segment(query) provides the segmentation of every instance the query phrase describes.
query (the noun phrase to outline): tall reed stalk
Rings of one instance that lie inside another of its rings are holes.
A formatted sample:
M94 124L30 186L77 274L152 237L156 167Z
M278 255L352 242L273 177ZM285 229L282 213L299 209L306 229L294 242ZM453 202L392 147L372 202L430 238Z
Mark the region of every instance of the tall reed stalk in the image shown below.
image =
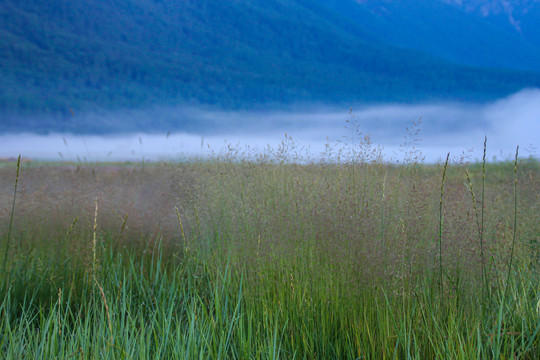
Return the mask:
M7 242L4 256L3 267L3 271L5 274L9 249L10 245L11 235L13 223L15 206L16 200L18 181L19 177L20 167L21 155L19 154L17 162L16 173L13 198L10 217L9 228L8 226Z
M482 169L481 197L481 210L480 231L479 235L480 239L481 257L482 269L482 281L485 285L485 289L489 290L487 275L486 270L485 258L484 247L484 223L485 201L485 185L486 163L487 137L487 135L484 140L483 152Z
M439 212L439 286L441 301L441 310L443 306L443 277L442 254L442 239L443 217L443 203L444 187L446 176L450 153L448 153L446 159L443 170L440 193Z
M515 246L517 230L517 208L518 196L517 192L518 176L517 169L518 171L518 162L519 146L517 146L515 155L514 166L514 190L513 188L514 194L514 208L513 231L511 248L510 259L509 261L507 277L505 289L505 297L508 290L510 278L511 271L513 263L513 259Z
M469 189L471 196L476 222L479 240L481 261L481 281L483 294L482 299L485 299L489 292L489 280L486 269L486 265L484 243L484 222L485 200L485 185L486 163L487 141L487 137L485 137L483 147L482 169L481 192L481 196L480 203L481 209L479 213L475 194L472 183L471 177L469 171L465 169Z
M513 192L514 208L513 231L510 255L506 280L504 291L499 308L498 318L496 325L496 340L494 348L493 358L500 358L500 352L503 345L503 337L504 333L503 329L504 321L504 315L507 304L506 302L510 286L511 278L510 277L513 265L513 260L517 229L517 192L518 176L517 172L518 166L518 162L519 146L517 146L515 155L514 166L514 187ZM535 334L540 326L540 322L539 321ZM511 304L511 300L509 300L508 304Z
M95 202L94 223L93 229L92 248L92 276L95 281L96 279L97 254L96 256L97 249L97 227L98 205L98 198L95 198L94 202Z

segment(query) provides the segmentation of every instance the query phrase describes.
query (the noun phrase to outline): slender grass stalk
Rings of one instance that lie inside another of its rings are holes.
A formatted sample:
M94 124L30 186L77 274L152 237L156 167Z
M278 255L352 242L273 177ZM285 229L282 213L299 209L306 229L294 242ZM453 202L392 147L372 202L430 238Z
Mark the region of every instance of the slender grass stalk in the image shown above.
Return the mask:
M126 215L123 220L121 228L121 230L118 236L117 241L118 242L120 241L124 231L126 227L126 224L128 219L128 215Z
M510 277L513 261L514 251L516 239L517 229L517 206L518 196L517 192L518 176L517 169L518 171L518 162L519 146L517 146L515 155L514 168L514 207L513 232L510 257L508 268L507 279L505 289L505 298L509 287Z
M387 177L387 172L385 172L385 173L382 186L382 197L381 204L382 202L381 211L381 223L380 236L380 240L383 244L383 248L387 249L386 248L386 243L384 234L385 232L385 214L386 198L385 194ZM386 267L386 253L388 252L384 251L385 257L385 259L384 263Z
M94 223L93 230L92 251L92 275L95 280L96 278L96 267L97 257L96 253L97 249L97 227L98 205L98 200L96 196L95 201Z
M481 238L481 234L482 232L480 222L478 209L476 203L477 203L476 198L472 184L471 177L469 173L468 169L465 169L467 179L473 205L473 209L475 214L475 218L477 226L479 238ZM485 260L482 241L480 241L481 257L481 265L482 275L481 279L483 291L487 286L486 276L485 269Z
M487 135L484 140L483 148L482 169L481 192L481 197L480 201L481 207L480 215L476 205L476 197L474 192L470 175L467 169L465 170L469 188L473 204L478 231L480 247L481 263L481 278L483 295L481 299L486 299L486 297L489 293L489 280L486 268L485 250L484 241L484 222L485 200L485 186L486 164L487 142Z
M352 107L349 112L350 119L347 119L346 122L351 132L351 136L350 140L351 144L348 144L351 146L352 160L352 174L351 172L352 178L352 192L354 195L356 202L356 171L355 173L356 167L356 159L357 155L356 150L356 138L355 134L358 129L355 123L355 116L352 112Z
M482 266L482 279L485 283L486 288L489 292L489 288L486 270L484 250L484 223L485 201L485 185L486 163L487 141L487 136L485 136L483 148L482 172L481 195L481 210L480 231L480 235L479 233L480 239L481 256Z
M49 263L42 276L41 277L39 284L35 286L33 294L30 302L33 302L39 291L43 283L51 271L53 265L65 243L69 237L78 221L79 217L76 217L70 226L63 239L58 242L56 246L56 250L49 262Z
M94 281L96 285L97 285L100 292L101 298L103 302L106 311L107 321L109 333L109 340L110 344L108 345L114 346L114 341L112 324L108 303L103 288L98 281L94 276Z
M194 207L196 220L198 235L199 239L200 238L202 234L200 221L198 209L196 205Z
M121 230L117 238L116 243L113 250L113 253L116 253L121 240L123 234L126 227L127 222L128 218L128 215L126 215L123 220Z
M444 187L446 176L450 153L448 153L446 159L444 167L442 176L440 193L439 212L439 288L441 299L441 310L443 306L443 278L442 255L442 240L443 218L443 203Z
M3 266L3 271L5 274L8 255L10 244L12 228L13 223L15 206L16 200L18 181L19 177L20 167L21 155L19 154L17 162L17 166L13 198L10 219L8 230L7 241L4 257Z
M184 251L187 253L189 250L189 248L185 234L183 225L179 211L178 207L175 207L175 209L180 227L182 238L182 239L184 243Z
M514 224L513 233L509 263L504 292L502 297L498 315L496 330L496 345L494 349L494 358L499 358L499 353L501 349L502 344L501 344L503 332L504 315L507 297L510 286L510 277L513 265L513 259L517 229L517 192L518 176L517 172L518 166L518 162L519 146L517 146L515 155L514 166Z

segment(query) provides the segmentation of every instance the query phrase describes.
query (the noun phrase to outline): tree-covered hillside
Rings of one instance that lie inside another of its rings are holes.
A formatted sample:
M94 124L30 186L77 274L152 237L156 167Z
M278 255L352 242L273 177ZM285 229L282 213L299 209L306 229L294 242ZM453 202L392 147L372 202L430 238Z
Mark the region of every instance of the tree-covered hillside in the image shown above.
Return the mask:
M432 55L454 62L467 65L500 68L540 71L540 0L512 1L486 0L327 0L326 5L350 20L375 33L389 43L395 46L424 51Z
M540 86L540 73L488 70L452 64L418 51L393 47L361 23L317 0L119 0L3 0L0 5L0 131L23 127L20 115L41 113L67 115L71 112L100 108L134 108L157 104L206 104L229 108L244 108L307 102L348 104L352 102L416 101L437 99L470 100L492 99L529 86Z

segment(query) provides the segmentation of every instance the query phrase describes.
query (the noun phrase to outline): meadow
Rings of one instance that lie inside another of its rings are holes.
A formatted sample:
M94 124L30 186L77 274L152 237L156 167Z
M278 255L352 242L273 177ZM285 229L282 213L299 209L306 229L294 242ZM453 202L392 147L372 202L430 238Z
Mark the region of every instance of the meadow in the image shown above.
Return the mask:
M0 352L3 359L540 359L540 163L517 155L514 161L468 163L466 158L446 160L437 164L422 164L422 155L411 143L404 145L402 162L390 163L381 158L379 149L368 138L352 132L349 140L331 147L318 160L308 159L289 137L280 146L259 152L231 145L227 150L199 160L128 164L5 162L0 164L0 267Z

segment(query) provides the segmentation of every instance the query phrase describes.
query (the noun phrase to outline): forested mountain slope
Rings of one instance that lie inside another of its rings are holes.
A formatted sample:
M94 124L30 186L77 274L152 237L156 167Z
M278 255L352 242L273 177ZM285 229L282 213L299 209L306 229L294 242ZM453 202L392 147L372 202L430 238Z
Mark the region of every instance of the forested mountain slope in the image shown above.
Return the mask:
M326 0L326 5L350 20L375 33L392 45L423 51L435 56L458 63L469 65L540 71L540 0L417 0L413 1L403 0Z
M476 101L496 98L529 86L540 86L540 73L470 67L451 63L421 51L394 47L377 28L346 14L330 2L314 0L119 0L5 0L0 3L0 131L20 127L21 115L39 113L69 115L72 108L75 112L96 109L134 108L157 104L202 104L234 109L299 103L348 104L355 102L454 100ZM366 5L356 2L358 8Z

